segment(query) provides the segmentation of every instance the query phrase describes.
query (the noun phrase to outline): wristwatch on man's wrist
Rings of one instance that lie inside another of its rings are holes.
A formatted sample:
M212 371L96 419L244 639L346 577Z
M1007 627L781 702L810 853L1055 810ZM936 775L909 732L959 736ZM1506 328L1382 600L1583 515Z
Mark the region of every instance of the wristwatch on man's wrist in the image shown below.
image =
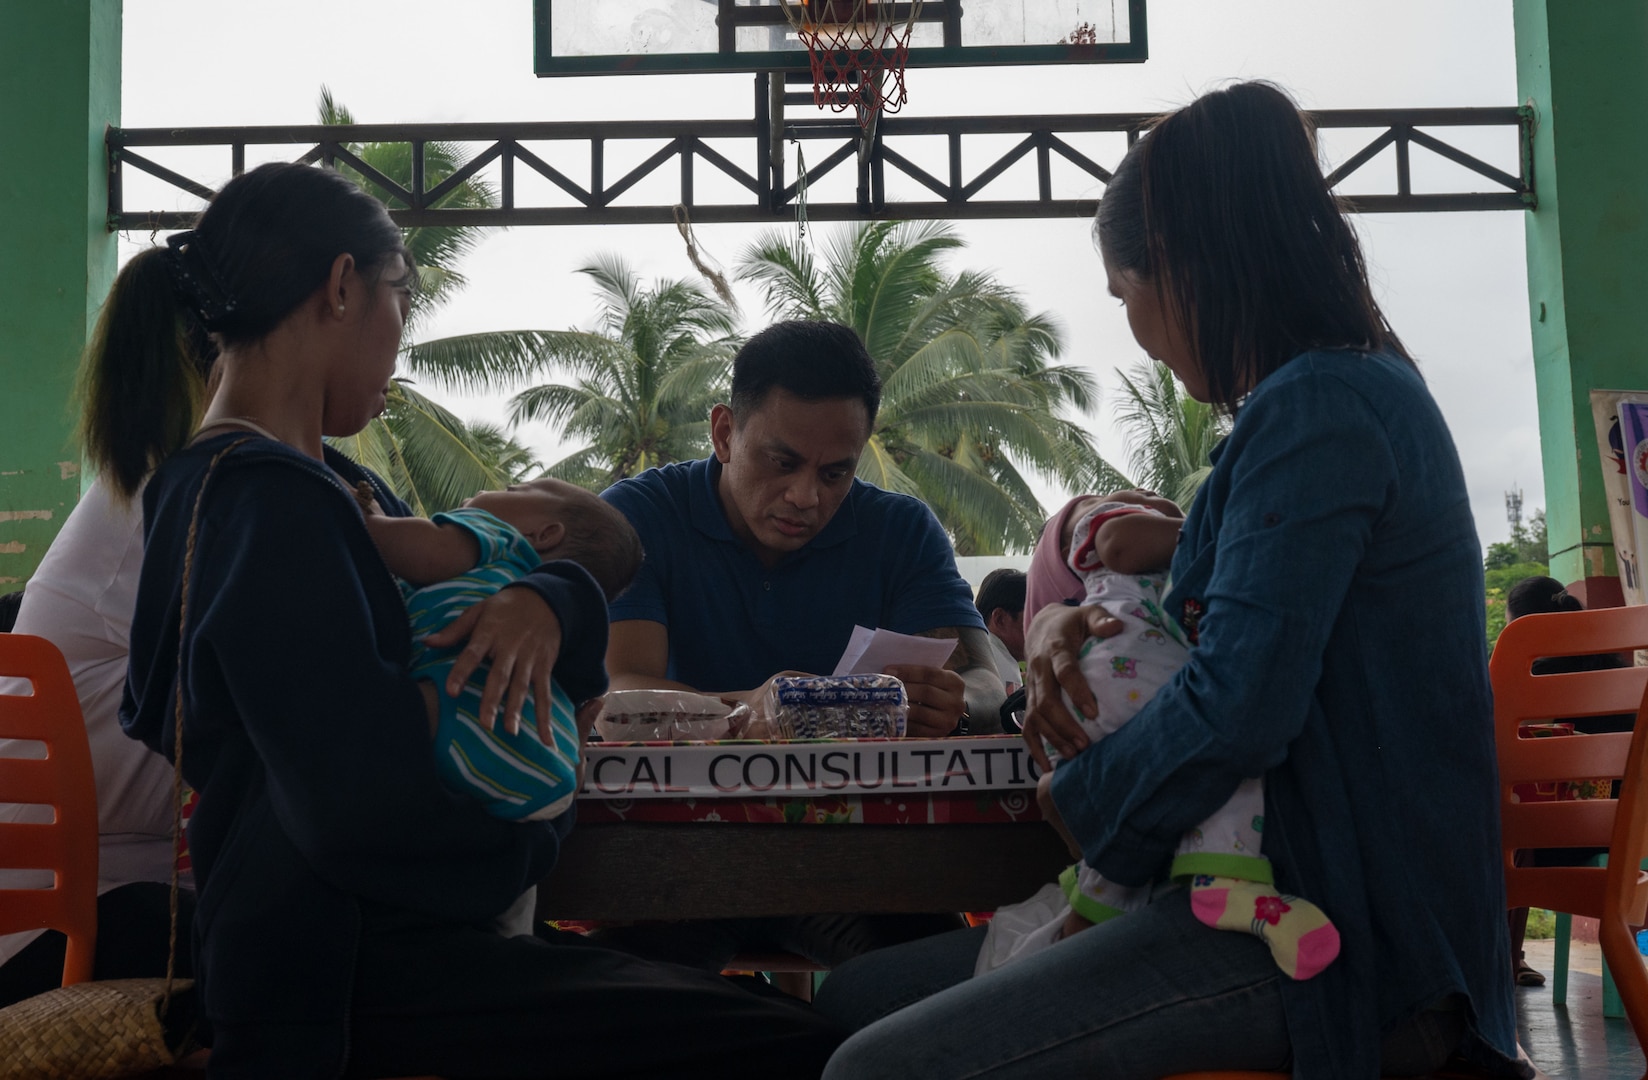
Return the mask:
M970 734L970 716L964 707L964 710L957 722L956 726L948 733L946 737L966 736Z

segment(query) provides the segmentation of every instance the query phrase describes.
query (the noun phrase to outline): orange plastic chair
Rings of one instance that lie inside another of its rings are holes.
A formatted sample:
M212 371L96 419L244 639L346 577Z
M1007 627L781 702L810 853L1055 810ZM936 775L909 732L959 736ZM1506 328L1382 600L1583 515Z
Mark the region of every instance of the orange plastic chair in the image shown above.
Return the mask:
M1648 646L1648 608L1640 606L1522 617L1505 627L1490 664L1496 699L1496 742L1499 748L1503 835L1508 906L1539 906L1563 913L1600 918L1603 954L1637 1037L1648 1036L1648 981L1629 927L1643 925L1648 904L1648 876L1638 869L1648 851L1648 830L1639 819L1648 808L1643 759L1648 754L1647 667L1539 676L1531 674L1530 664L1541 657L1620 652ZM1522 739L1517 733L1525 723L1636 711L1636 732L1554 739ZM1620 798L1528 803L1513 801L1512 784L1544 781L1622 778ZM1515 851L1544 848L1608 846L1608 866L1556 867L1514 866Z
M32 683L32 695L0 694L0 737L45 742L45 758L0 757L0 791L7 802L52 805L55 819L51 824L0 822L0 868L51 870L55 878L51 888L0 890L0 934L39 929L59 930L67 936L63 986L91 980L96 938L96 895L98 876L98 820L94 778L87 736L76 692L63 656L48 640L26 635L0 634L0 677L23 677Z

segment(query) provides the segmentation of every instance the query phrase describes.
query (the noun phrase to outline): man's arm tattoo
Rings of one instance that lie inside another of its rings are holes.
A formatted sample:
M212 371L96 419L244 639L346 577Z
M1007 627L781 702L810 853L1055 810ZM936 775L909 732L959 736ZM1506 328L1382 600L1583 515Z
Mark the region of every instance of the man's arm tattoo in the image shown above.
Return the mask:
M972 734L993 734L1001 731L999 710L1005 698L1005 688L997 670L989 642L988 632L979 628L945 627L926 632L919 636L957 640L957 645L945 667L958 673L965 683L964 710L971 719L970 728Z
M987 668L994 671L995 665L989 644L988 631L971 627L941 627L919 633L915 636L943 639L956 639L957 646L943 667L959 672L977 668Z

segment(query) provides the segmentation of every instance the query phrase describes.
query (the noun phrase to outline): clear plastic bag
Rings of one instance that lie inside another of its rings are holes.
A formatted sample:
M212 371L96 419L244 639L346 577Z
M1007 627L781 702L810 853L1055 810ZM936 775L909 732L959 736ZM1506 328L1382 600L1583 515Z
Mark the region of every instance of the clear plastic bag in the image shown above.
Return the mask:
M595 724L596 732L606 741L655 741L710 740L727 738L731 732L730 707L716 697L684 691L643 689L611 691L605 697L602 711Z
M1049 947L1056 941L1071 910L1060 885L1056 882L1045 885L1026 900L999 908L991 919L975 965L975 975L981 975Z
M770 680L745 714L742 706L732 721L738 737L769 740L829 738L895 738L904 735L908 713L908 697L901 681L887 674L863 674L842 676L777 676Z

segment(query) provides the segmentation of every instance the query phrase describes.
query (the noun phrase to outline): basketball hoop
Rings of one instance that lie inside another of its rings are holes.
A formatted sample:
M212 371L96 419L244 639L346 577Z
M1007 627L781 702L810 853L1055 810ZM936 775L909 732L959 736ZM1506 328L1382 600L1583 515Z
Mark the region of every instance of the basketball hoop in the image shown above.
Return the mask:
M780 0L781 6L810 57L815 106L839 112L853 109L862 128L870 129L879 115L899 112L907 99L904 77L910 41L922 4L920 0L903 5L865 0ZM899 18L897 8L905 7L905 17Z

